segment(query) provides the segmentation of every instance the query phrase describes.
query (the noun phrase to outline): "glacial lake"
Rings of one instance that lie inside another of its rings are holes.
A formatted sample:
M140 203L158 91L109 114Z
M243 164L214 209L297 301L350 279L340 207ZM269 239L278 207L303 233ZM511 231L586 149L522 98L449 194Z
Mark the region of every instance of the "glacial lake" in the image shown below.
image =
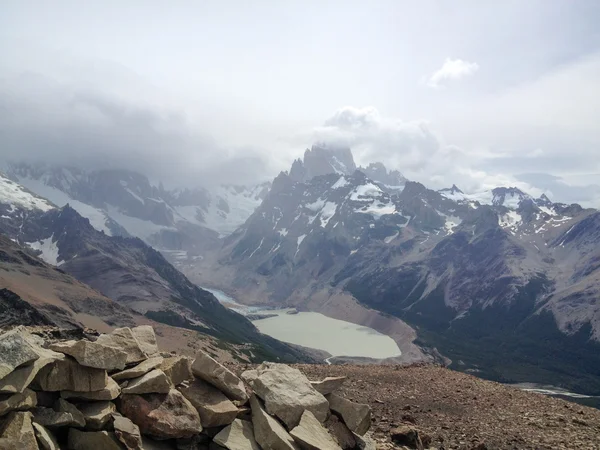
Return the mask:
M345 321L331 318L317 312L300 312L293 314L288 313L294 309L272 309L267 307L251 306L242 305L221 291L203 288L214 294L216 298L228 307L242 314L257 313L277 314L277 316L253 321L254 325L263 333L279 340L286 342L329 352L333 356L346 356L376 358L377 359L401 356L401 351L393 339L370 328Z

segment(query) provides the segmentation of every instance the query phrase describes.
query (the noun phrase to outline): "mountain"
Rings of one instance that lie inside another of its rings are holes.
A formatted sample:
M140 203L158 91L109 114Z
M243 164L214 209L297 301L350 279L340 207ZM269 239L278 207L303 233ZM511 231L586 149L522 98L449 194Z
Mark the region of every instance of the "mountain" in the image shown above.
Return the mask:
M268 191L270 183L265 183L254 186L218 186L210 190L204 188L167 190L160 184L154 187L143 174L125 170L104 170L88 171L75 167L55 166L44 164L10 163L7 169L8 177L59 206L69 205L89 220L93 227L111 236L134 236L161 250L188 253L198 255L207 247L215 245L219 236L227 235L241 225L260 203Z
M536 199L514 187L502 187L475 194L465 194L457 187L437 192L415 182L405 181L402 189L392 189L358 170L350 174L337 169L311 178L292 176L308 164L296 161L291 172L278 175L266 199L238 230L226 238L217 255L186 269L195 279L244 294L245 301L292 305L307 309L332 312L339 315L359 304L365 314L372 310L381 311L380 321L393 316L404 323L403 342L396 337L402 351L418 356L419 349L434 347L451 360L453 367L505 382L535 381L564 386L585 392L600 393L600 309L597 302L600 279L600 212L578 206L551 202L547 197ZM308 154L316 153L322 163L323 148L313 148Z
M15 191L10 197L19 199L19 203L0 203L0 211L12 211L9 215L3 214L0 220L0 233L13 241L29 248L47 263L59 267L62 273L68 274L121 305L158 322L198 331L222 340L247 347L245 352L257 358L268 355L289 360L307 359L302 352L262 334L244 317L226 308L209 292L199 288L177 270L158 252L139 239L119 236L110 236L94 228L89 221L70 207L55 208L9 180L0 178Z
M306 150L302 159L298 159L294 161L289 172L289 177L296 182L307 182L315 177L329 174L352 175L357 169L351 149L345 146L339 146L323 143L319 143ZM371 163L365 167L358 167L358 170L367 175L370 179L374 180L383 185L387 189L395 190L402 189L407 180L398 170L389 170L380 162Z

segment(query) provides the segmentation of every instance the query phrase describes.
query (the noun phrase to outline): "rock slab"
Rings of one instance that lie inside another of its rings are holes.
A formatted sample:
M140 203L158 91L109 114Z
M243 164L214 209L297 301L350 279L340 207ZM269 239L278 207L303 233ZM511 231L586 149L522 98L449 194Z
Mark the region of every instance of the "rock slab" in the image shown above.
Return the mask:
M68 448L71 450L122 450L122 447L113 432L104 431L86 432L71 428L68 435Z
M152 370L159 367L163 362L163 358L160 356L157 356L150 358L131 368L111 375L114 380L118 381L137 378L142 376L146 374Z
M238 413L238 409L223 393L213 386L200 379L195 379L194 381L183 383L177 388L183 395L197 410L200 416L202 427L209 428L227 425L231 424L236 418Z
M255 439L252 424L249 422L236 419L234 422L225 428L214 437L213 442L229 450L261 450Z
M123 443L128 450L143 450L142 437L138 426L133 423L130 419L120 416L114 416L114 420L113 424L115 435L120 442Z
M5 439L9 442L15 443L19 443L19 450L38 450L38 446L32 422L32 414L29 412L11 412L6 418L2 427L0 430L0 439Z
M189 358L182 356L175 356L173 357L165 358L163 362L159 367L168 377L173 385L176 386L187 380L192 379L193 375L191 369L191 362Z
M286 425L288 429L294 428L299 422L305 410L311 411L319 422L324 422L329 414L329 404L326 398L314 389L307 378L297 369L288 366L284 364L269 363L261 365L257 370L259 375L254 381L253 386L255 392L265 403L265 407L267 412L280 418Z
M147 359L148 355L143 351L140 344L137 340L130 328L126 327L124 328L118 328L109 334L103 334L99 336L96 342L100 344L118 349L125 352L127 355L126 364L131 364L138 363Z
M170 381L162 370L158 369L155 369L140 377L130 380L127 386L122 389L123 394L140 394L161 393L165 394L169 392L171 388L171 384Z
M342 386L346 379L346 377L327 377L320 381L311 381L311 385L320 393L324 395L330 394L337 390Z
M50 349L73 357L80 365L97 369L114 370L122 370L125 366L127 359L127 355L124 351L97 343L83 340L77 341L71 340L55 343L50 345Z
M297 450L299 449L294 440L285 429L277 420L266 413L257 397L254 394L250 399L250 404L252 411L252 419L254 435L257 442L264 450Z
M350 430L360 435L364 435L370 427L371 423L371 409L369 405L356 403L334 394L331 394L327 396L331 410L342 418L344 422Z
M119 411L137 425L142 433L161 439L173 439L188 438L202 431L201 421L198 413L194 406L178 391L173 389L167 394L149 394L144 396L136 394L125 394L121 396L120 401Z
M55 362L42 368L35 378L34 382L38 384L41 390L53 392L58 391L92 392L104 389L107 385L108 381L106 370L90 368L81 366L75 360L68 358L63 359Z
M196 353L196 357L192 365L192 370L193 374L216 387L226 394L229 398L243 402L247 402L248 398L243 382L234 374L211 357L202 351Z
M341 448L334 440L316 417L311 412L307 410L302 415L300 422L297 427L291 430L290 434L298 443L302 449L313 450L341 450Z

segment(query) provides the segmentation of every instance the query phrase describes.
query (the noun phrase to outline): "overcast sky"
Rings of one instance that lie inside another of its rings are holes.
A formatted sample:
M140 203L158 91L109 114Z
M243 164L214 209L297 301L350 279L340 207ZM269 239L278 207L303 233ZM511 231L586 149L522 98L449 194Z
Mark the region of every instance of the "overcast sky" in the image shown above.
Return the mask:
M7 157L32 157L90 164L135 167L157 180L203 184L224 181L247 182L267 178L284 169L316 140L337 141L351 145L358 163L379 160L430 187L439 188L455 184L469 192L497 185L516 185L538 194L544 191L557 200L600 204L600 4L597 0L483 1L253 1L49 1L4 0L0 6L0 151Z

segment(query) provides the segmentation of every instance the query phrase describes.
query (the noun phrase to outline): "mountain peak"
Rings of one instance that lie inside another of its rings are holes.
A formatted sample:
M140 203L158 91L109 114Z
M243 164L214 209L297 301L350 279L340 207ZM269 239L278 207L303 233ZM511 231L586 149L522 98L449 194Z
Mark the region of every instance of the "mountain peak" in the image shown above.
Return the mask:
M345 146L336 146L331 144L321 143L315 143L312 148L306 150L304 154L303 161L299 159L295 160L290 171L290 176L292 180L302 182L307 181L317 176L335 173L346 175L352 174L356 169L356 165L350 148Z

